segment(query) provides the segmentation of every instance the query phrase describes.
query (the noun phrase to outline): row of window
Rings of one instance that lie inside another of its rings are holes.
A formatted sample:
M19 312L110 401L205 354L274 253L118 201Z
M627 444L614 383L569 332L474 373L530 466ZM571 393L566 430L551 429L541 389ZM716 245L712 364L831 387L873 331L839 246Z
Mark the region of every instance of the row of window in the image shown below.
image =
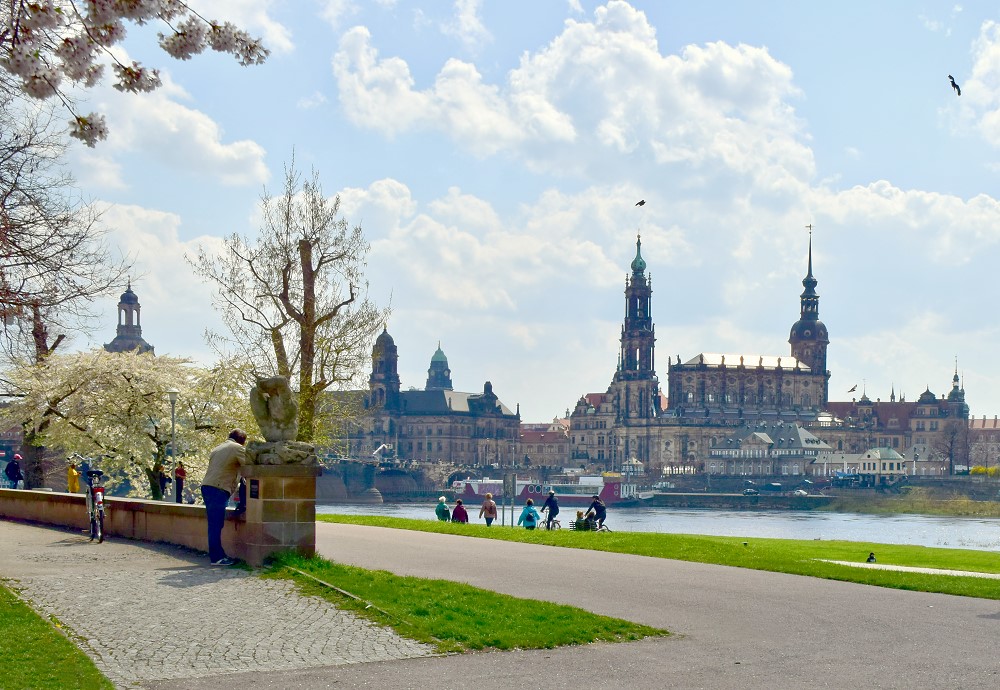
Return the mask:
M681 392L689 404L713 404L719 402L727 404L756 405L756 404L767 405L779 404L789 406L794 405L794 396L789 393L774 394L768 393L757 394L751 393L745 393L742 397L735 393L729 392L720 395L714 392L707 392L703 394L703 400L697 402L695 392L689 391L685 394ZM799 399L801 406L808 407L812 406L810 394L802 394Z

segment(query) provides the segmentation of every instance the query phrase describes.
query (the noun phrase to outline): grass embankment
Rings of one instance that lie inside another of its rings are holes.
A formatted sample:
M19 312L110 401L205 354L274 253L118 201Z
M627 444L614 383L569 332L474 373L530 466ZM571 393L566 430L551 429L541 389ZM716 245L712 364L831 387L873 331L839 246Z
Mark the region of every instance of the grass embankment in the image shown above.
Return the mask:
M307 558L283 553L273 565L269 575L292 578L304 593L325 598L341 609L346 609L394 629L402 636L433 645L442 653L489 649L537 649L602 641L617 642L667 635L666 631L592 613L569 606L508 596L449 581L398 576L385 571L374 571L338 564L319 558ZM359 598L355 599L300 574L297 569Z
M965 571L972 573L1000 573L1000 557L992 552L862 542L719 537L711 536L616 532L610 533L577 532L565 529L552 532L470 524L464 525L427 520L351 515L320 515L317 520L322 521L415 530L639 555L786 573L907 590L932 592L1000 600L1000 580L977 577L928 574L855 567L824 562L830 560L863 563L870 551L875 552L879 564Z
M0 628L3 632L2 651L0 655L0 687L62 690L76 688L113 690L113 684L101 674L90 659L54 627L60 623L46 621L20 600L7 588L0 584Z
M847 495L839 496L821 510L840 512L853 512L871 514L894 514L898 513L964 517L1000 518L1000 502L975 500L960 494L941 494L922 487L912 487L907 493L900 495L870 496L855 496Z

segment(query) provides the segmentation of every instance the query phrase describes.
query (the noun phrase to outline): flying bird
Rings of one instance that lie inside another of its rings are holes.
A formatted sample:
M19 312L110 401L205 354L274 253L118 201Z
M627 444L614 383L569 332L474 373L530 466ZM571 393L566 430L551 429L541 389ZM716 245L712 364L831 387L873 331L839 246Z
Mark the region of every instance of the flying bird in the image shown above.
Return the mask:
M955 91L958 96L961 96L961 91L960 87L956 82L952 75L948 75L951 85Z
M857 387L856 383L854 386L847 391L849 393L856 391Z
M645 200L640 200L634 205L637 206L642 206L646 204Z

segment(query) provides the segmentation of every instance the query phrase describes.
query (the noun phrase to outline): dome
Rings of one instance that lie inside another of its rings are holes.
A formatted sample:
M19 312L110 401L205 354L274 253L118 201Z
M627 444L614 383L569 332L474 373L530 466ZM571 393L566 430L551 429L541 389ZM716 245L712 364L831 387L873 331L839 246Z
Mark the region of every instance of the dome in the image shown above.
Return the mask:
M792 326L790 333L790 340L810 340L825 343L829 343L829 339L827 327L820 320L803 320L801 319Z
M121 295L120 299L120 303L125 304L138 304L139 302L137 295L132 291L129 284L126 291Z
M431 363L442 363L447 365L448 361L446 356L442 350L439 341L437 349L433 355L432 354Z
M918 397L918 404L932 404L936 403L936 399L934 394L930 391L929 387Z
M637 248L636 255L631 264L632 273L641 273L645 271L646 267L646 263L641 256L641 238L637 238Z
M390 347L394 348L395 346L393 338L388 333L386 327L378 337L375 342L375 348L380 349L383 351Z

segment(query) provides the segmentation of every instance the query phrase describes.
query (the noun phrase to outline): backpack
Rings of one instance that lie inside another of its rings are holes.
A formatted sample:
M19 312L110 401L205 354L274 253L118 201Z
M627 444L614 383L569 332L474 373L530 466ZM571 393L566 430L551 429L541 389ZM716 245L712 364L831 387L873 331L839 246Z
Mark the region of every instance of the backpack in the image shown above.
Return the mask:
M536 521L535 516L533 512L528 512L524 519L524 524L527 526L534 526Z

